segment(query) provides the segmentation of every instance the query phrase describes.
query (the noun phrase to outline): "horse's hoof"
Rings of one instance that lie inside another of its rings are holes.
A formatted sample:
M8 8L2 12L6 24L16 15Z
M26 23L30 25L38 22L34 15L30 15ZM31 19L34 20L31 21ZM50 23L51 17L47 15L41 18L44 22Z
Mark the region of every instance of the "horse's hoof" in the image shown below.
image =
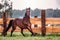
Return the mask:
M12 35L9 36L12 37Z
M0 35L3 35L4 37L8 34L7 33L3 33Z
M23 35L24 37L26 36L24 35Z
M32 33L31 36L33 36Z
M4 34L3 36L5 37L7 35Z
M35 33L30 36L36 36L38 34L36 33Z
M35 36L35 34L31 34L31 36Z
M34 35L37 35L37 33L34 33Z
M12 37L12 35L9 36Z

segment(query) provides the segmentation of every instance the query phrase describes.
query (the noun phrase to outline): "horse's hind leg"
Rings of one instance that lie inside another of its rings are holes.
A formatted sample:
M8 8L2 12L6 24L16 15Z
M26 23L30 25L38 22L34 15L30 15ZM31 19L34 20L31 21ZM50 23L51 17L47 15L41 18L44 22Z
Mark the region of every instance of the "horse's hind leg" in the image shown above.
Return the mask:
M13 26L12 29L10 37L11 35L12 37L12 34L16 28L16 27Z
M21 27L21 33L24 37L25 35L23 33L23 29Z

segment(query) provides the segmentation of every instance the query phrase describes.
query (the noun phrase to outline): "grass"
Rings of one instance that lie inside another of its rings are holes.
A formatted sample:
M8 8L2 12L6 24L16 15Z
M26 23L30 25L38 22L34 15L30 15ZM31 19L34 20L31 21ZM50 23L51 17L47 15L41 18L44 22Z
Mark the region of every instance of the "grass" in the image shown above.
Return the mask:
M10 34L9 31L6 37L1 36L1 33L0 36L0 40L60 40L60 33L58 34L54 34L46 33L48 34L44 37L39 33L35 36L31 36L31 33L27 32L23 33L25 34L25 36L24 38L20 32L14 32L12 37L10 37Z

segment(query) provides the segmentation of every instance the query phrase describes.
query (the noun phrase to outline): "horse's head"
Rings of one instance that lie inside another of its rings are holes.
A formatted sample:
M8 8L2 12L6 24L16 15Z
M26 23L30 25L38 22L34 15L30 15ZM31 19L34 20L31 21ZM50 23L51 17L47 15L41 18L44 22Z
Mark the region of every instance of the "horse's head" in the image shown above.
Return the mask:
M27 8L26 11L26 15L29 16L30 16L30 8Z

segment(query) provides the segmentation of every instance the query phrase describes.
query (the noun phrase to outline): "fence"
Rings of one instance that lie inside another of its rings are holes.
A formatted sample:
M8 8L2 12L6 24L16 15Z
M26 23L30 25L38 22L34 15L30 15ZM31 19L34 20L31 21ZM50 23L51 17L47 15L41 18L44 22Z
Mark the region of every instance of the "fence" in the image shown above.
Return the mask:
M60 32L60 18L46 18L46 32L52 32L50 33L56 32ZM32 24L31 26L33 30L33 31L39 33L37 32L41 32L41 18L31 18L30 20ZM2 27L3 24L3 21L1 17L0 20L0 31L1 33L3 29L3 25ZM9 22L9 20L14 19L16 18L7 18L7 25ZM15 31L18 32L20 32L20 29L17 27ZM23 31L27 31L29 30L25 30ZM11 30L12 29L8 30L11 31Z

